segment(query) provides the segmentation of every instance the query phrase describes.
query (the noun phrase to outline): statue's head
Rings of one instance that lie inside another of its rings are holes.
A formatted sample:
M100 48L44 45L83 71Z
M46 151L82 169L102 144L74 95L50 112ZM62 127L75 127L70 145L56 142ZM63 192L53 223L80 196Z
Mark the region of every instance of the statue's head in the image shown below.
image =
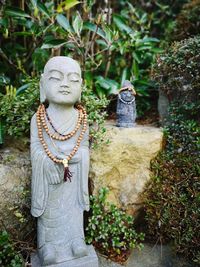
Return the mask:
M81 74L81 70L78 62L69 57L61 56L57 56L50 59L46 64L44 68L44 71L41 77L40 84L40 100L43 104L46 100L50 103L62 104L73 105L80 100L81 96L81 87L82 81Z
M120 93L121 97L123 100L128 102L133 100L134 98L135 100L135 97L132 90L127 89L125 90L124 90Z

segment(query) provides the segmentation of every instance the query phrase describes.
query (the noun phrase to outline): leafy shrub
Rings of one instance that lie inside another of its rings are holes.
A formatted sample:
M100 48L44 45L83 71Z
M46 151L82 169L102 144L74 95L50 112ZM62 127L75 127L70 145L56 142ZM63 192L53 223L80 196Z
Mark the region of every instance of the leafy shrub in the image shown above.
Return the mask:
M185 39L189 37L192 37L198 34L200 34L200 0L192 0L192 1L184 5L181 11L176 20L176 22L173 30L171 33L171 39L174 40L181 40Z
M200 102L200 40L200 36L195 36L197 37L187 39L180 42L176 42L172 44L165 53L158 58L157 65L154 69L153 76L157 82L159 89L168 99L169 103L176 102L179 107L184 104L188 104L188 110L190 105L190 112L199 106ZM196 115L197 118L197 112Z
M148 185L144 193L146 217L148 228L148 235L158 239L162 242L173 240L177 252L181 253L186 257L200 264L200 242L200 192L200 157L199 153L200 149L200 127L198 121L194 119L200 112L200 106L185 105L180 106L173 105L170 110L169 121L168 127L165 131L166 135L166 143L165 150L161 152L159 156L153 161L151 166L153 174L152 179Z
M87 243L92 243L102 252L109 257L115 259L126 260L126 256L130 249L136 247L140 249L142 248L141 242L144 238L144 234L140 233L138 234L135 230L133 217L128 215L123 211L118 208L114 205L106 202L106 196L108 192L108 188L102 188L99 192L99 196L91 196L90 200L92 213L89 219L88 225L86 229L86 239ZM122 255L125 254L125 256Z
M30 126L30 122L31 118L37 109L39 102L38 79L33 79L27 78L26 83L30 86L22 93L16 95L16 88L14 91L9 89L5 95L1 94L0 97L0 117L4 124L5 132L5 136L6 134L13 137L18 137L26 135L29 133Z
M95 147L104 142L104 134L106 130L104 126L106 116L107 116L106 110L105 110L109 102L105 96L103 96L99 98L94 94L90 88L83 87L82 100L83 105L85 106L88 114L88 122L90 126L90 141L93 147Z
M145 11L148 17L150 32L150 34L157 37L163 39L161 40L166 40L166 35L168 35L168 31L170 31L174 26L174 21L177 16L179 13L183 5L189 1L190 0L156 0L158 1L152 0L144 1L132 0L132 2L136 7Z
M158 64L154 71L154 77L158 84L159 89L169 100L169 108L166 127L165 125L165 146L163 151L153 161L151 167L153 173L151 181L148 184L144 193L144 198L146 215L148 230L148 237L159 239L161 243L168 241L173 241L176 251L200 264L200 195L200 153L200 127L199 123L200 105L200 35L180 42L175 42L158 60Z
M4 267L22 267L22 259L20 255L14 250L13 245L12 245L7 232L5 231L4 231L0 233L0 265Z

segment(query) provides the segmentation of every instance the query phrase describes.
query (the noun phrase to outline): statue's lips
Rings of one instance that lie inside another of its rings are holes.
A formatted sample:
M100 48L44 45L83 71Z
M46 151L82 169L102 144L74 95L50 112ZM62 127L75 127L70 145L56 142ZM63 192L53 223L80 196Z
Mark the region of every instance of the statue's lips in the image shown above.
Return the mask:
M70 94L70 92L66 91L59 91L61 94L66 95Z

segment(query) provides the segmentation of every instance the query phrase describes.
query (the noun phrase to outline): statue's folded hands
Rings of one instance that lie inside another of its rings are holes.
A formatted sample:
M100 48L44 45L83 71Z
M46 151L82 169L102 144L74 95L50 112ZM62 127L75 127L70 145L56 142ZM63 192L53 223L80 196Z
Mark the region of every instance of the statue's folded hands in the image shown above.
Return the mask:
M62 165L55 164L48 158L47 158L44 163L44 168L46 171L46 176L49 184L53 185L54 184L58 184L62 182L63 182L63 169L64 169Z

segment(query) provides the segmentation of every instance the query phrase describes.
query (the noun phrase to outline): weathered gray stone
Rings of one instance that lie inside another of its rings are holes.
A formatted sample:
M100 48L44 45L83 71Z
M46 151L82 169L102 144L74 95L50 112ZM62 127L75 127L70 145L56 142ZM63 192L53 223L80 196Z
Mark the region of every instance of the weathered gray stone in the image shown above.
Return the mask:
M169 100L168 98L163 91L159 90L158 106L158 110L161 124L164 125L164 121L166 120L168 116Z
M136 249L132 251L131 255L126 263L122 265L111 261L106 259L99 255L99 263L100 263L99 267L123 267L121 266L128 267L198 267L194 263L190 263L181 257L177 256L173 251L173 248L169 246L165 245L161 246L162 245L155 245L145 244L143 250L139 251Z
M131 81L126 80L123 85L123 87L119 93L118 95L117 106L117 112L116 110L117 118L117 126L120 127L131 128L135 126L135 122L137 114L136 113L135 93L135 92L131 83L129 82Z
M47 265L50 267L98 267L98 258L94 249L92 246L87 246L89 254L90 255L81 258L73 259L75 260L70 260L66 262L51 265ZM33 254L32 256L31 254L31 266L34 267L42 267L40 260L37 254Z

